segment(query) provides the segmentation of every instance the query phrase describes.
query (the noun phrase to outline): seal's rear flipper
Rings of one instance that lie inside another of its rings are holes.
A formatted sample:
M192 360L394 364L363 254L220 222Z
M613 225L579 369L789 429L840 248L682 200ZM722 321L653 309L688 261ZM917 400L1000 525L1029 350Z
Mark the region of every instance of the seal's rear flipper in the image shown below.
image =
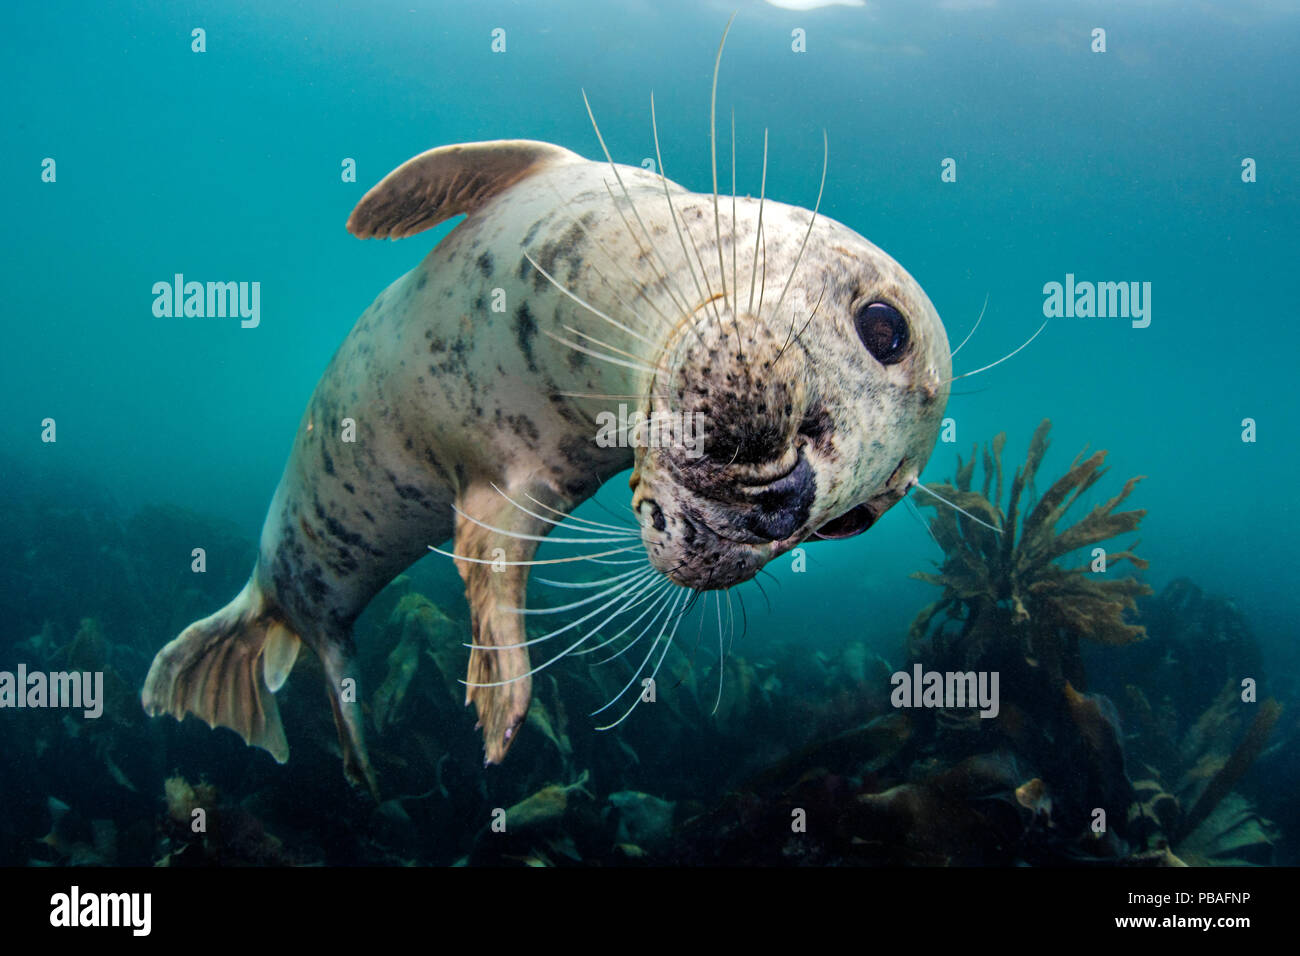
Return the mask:
M424 152L401 165L365 194L350 215L346 229L359 238L406 238L459 214L468 214L519 181L557 162L583 162L577 154L549 143L527 140L500 140L444 146Z
M146 679L142 695L143 708L152 716L168 712L180 720L192 712L213 727L224 726L237 732L248 744L266 749L280 764L288 759L288 748L274 696L286 680L301 646L300 638L271 611L256 585L251 580L231 603L216 613L189 626L156 655Z
M377 780L369 760L362 732L362 714L357 698L357 686L350 656L345 651L345 642L331 642L316 648L325 670L328 694L338 734L346 778L355 785L365 785L377 802L380 798Z
M289 751L274 695L286 682L302 645L300 637L283 620L272 602L268 601L252 579L232 602L216 613L189 626L155 656L142 692L143 707L152 717L166 712L179 719L193 713L212 727L223 726L238 732L247 744L265 749L280 763L287 762ZM355 685L347 685L347 636L336 640L315 640L315 647L322 660L343 756L345 775L353 784L365 784L377 798L376 782L361 735L359 707L355 700Z

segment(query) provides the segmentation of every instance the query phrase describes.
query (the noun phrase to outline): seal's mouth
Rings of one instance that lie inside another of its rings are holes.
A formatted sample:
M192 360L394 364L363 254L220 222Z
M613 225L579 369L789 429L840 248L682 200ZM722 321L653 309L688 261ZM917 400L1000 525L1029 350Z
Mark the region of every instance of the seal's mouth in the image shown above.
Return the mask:
M819 527L813 531L813 536L820 539L836 540L850 538L865 532L875 523L876 515L869 504L865 503L853 508Z
M863 533L873 526L877 519L894 504L901 500L915 483L915 476L909 477L905 470L909 458L904 456L887 479L883 491L872 499L854 507L818 527L812 533L812 538L834 540L847 539Z

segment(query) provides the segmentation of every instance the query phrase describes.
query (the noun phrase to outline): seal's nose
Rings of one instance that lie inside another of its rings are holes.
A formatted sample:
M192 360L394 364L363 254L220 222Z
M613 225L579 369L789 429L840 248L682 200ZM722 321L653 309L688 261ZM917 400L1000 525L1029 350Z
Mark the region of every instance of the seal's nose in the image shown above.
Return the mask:
M816 494L815 475L801 451L795 467L786 475L752 492L749 497L753 507L747 510L739 523L747 531L756 536L770 541L788 538L807 521Z

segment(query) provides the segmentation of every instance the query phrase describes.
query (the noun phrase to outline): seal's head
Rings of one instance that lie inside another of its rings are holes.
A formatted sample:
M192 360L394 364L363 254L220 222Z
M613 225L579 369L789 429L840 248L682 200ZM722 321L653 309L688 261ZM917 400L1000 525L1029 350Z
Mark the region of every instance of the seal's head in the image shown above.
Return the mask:
M768 243L768 274L782 274L777 261L798 262L786 295L750 309L744 288L704 305L683 320L665 344L646 403L649 421L662 423L659 440L639 449L631 484L642 536L654 566L680 585L698 589L726 588L752 578L765 563L810 538L846 538L863 532L913 487L934 446L948 395L951 370L949 343L937 313L921 287L889 256L841 224L818 217L799 258L794 243ZM810 213L793 207L769 207L763 231L802 238Z

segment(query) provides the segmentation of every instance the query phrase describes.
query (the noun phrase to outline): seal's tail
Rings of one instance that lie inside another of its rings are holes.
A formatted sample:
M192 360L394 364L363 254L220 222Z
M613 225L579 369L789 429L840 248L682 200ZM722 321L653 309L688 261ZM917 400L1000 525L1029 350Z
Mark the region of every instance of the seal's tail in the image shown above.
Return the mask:
M274 696L289 675L302 643L298 635L285 624L252 579L232 602L216 613L190 625L156 655L145 682L141 701L151 717L168 712L180 720L192 712L213 727L223 726L238 732L246 743L266 749L280 764L288 759L288 747Z
M150 716L168 713L180 720L192 712L213 727L224 726L237 732L247 744L266 749L279 763L287 762L289 751L274 694L285 684L304 640L287 622L280 608L258 587L255 574L235 599L218 612L192 624L156 654L142 690L143 707ZM346 636L338 641L316 639L313 645L323 663L347 778L355 784L365 783L378 800L377 782L364 745L359 705L355 702L355 682L347 678L350 662L346 650L350 643Z
M273 600L260 589L254 575L235 599L218 612L190 625L155 656L142 692L143 707L152 716L168 712L179 720L192 712L213 727L224 726L240 734L246 743L266 749L279 763L287 762L289 750L274 695L286 682L303 642ZM313 646L322 660L343 756L345 774L352 783L365 783L377 798L377 783L366 753L355 694L349 692L347 638L339 641L317 640Z

